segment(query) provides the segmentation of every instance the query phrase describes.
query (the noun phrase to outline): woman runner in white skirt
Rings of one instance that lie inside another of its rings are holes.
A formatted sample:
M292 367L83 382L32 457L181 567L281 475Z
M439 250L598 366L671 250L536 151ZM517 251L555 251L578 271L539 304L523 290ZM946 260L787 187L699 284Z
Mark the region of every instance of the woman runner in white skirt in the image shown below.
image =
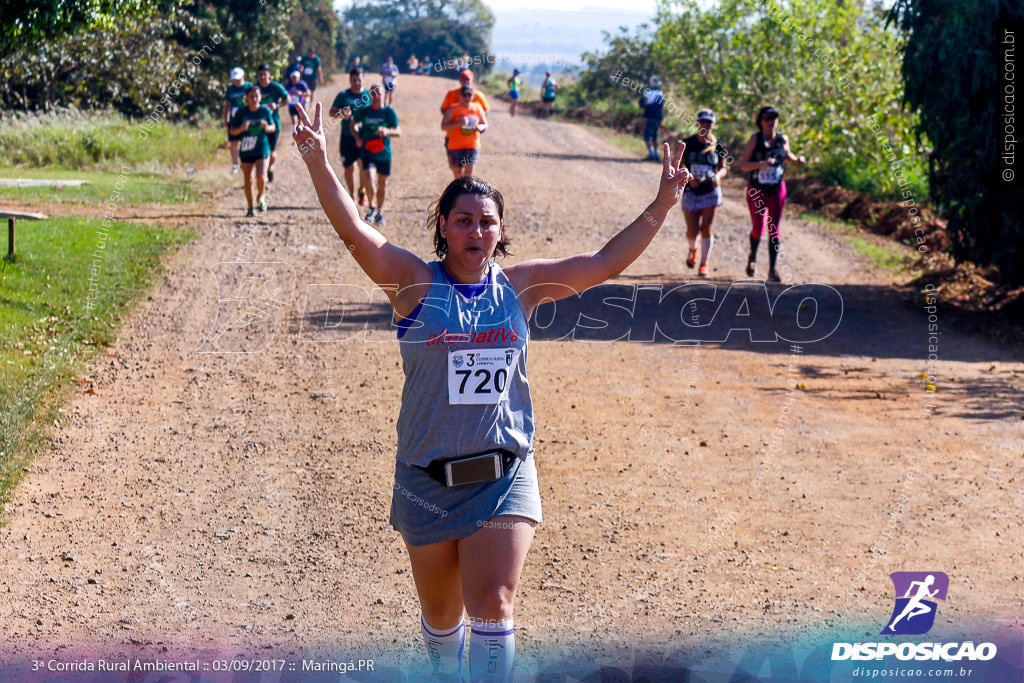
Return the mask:
M698 133L683 141L687 149L684 160L691 177L682 197L682 207L686 223L688 247L687 266L691 268L695 266L699 251L700 263L698 274L701 278L709 275L709 258L714 242L712 230L717 208L724 202L720 182L727 172L725 149L712 133L716 118L710 109L702 109L697 114ZM696 243L698 232L702 238L699 249Z
M311 119L299 104L300 124L294 136L327 217L362 269L391 298L406 378L398 423L398 446L391 523L406 543L421 607L421 629L434 673L448 680L461 681L467 615L470 629L470 674L474 681L509 681L514 655L513 601L523 564L542 512L533 453L534 420L526 374L530 316L538 303L573 295L619 274L641 255L654 238L690 176L682 164L683 144L673 159L666 143L659 192L644 213L596 251L563 258L529 260L502 269L492 259L507 253L502 196L494 187L474 177L455 178L442 194L431 216L437 260L430 263L395 245L359 217L359 210L329 165L319 102Z

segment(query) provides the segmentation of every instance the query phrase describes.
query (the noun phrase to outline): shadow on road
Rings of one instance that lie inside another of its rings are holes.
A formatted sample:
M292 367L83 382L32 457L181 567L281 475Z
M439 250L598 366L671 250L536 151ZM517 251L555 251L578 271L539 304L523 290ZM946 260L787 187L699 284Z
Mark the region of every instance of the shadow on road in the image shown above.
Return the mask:
M698 343L722 349L788 355L792 344L802 345L802 353L834 357L858 356L928 361L929 353L935 353L935 360L977 362L1015 359L1013 349L1004 349L1004 359L994 357L990 346L956 342L962 331L954 328L952 319L944 328L941 313L934 323L938 329L929 331L928 313L908 307L890 286L802 284L797 285L767 284L758 280L726 282L664 280L660 282L604 284L581 293L538 306L531 319L531 335L534 342L645 343L686 346ZM356 338L366 331L394 330L390 309L382 295L371 297L359 288L330 289L326 290L296 302L299 310L291 326L306 341L344 341Z

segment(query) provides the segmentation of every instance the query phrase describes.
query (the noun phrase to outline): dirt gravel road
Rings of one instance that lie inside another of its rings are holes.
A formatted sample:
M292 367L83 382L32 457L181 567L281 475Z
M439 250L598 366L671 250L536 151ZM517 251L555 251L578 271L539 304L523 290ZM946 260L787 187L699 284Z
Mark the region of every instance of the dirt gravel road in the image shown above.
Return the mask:
M581 667L628 669L636 651L678 662L743 635L795 636L805 630L861 624L879 630L892 609L892 571L937 570L950 574L951 587L934 634L963 632L964 624L984 618L1021 630L1024 616L1024 363L1020 352L962 333L938 314L935 359L929 362L927 313L899 304L888 276L872 270L836 237L794 220L783 220L787 284L740 283L749 227L742 183L731 178L717 225L710 289L686 269L682 212L675 210L648 252L605 289L552 311L532 344L530 373L538 427L536 445L544 512L517 596L517 668L523 677L540 669L542 656L581 660ZM404 546L387 522L402 371L384 300L347 254L320 209L303 165L285 138L265 219L247 224L240 188L219 195L214 212L192 224L202 237L169 260L166 275L87 373L45 457L38 459L16 493L0 536L0 666L79 653L206 657L314 653L375 660L383 678L423 675L417 604ZM503 190L515 260L595 249L642 211L655 192L659 166L635 159L593 130L565 123L513 117L497 102L477 173ZM431 250L425 211L448 181L437 110L448 81L403 75L395 103L401 122L384 234L426 258ZM768 314L766 302L804 282L801 325L835 318L839 327L819 341L752 343L744 330L715 341L729 326L812 335ZM927 391L921 373L932 374L937 392ZM689 291L704 297L682 312Z

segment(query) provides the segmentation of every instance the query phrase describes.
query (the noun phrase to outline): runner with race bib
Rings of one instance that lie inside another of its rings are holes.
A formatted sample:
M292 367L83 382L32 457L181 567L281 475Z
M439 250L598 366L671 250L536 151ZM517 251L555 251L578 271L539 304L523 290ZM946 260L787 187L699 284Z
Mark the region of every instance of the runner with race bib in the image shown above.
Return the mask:
M392 57L388 57L386 62L382 66L380 73L384 90L384 106L391 106L393 103L394 94L397 87L399 70Z
M481 145L481 135L488 127L486 112L481 106L473 101L474 89L470 86L464 86L460 92L461 98L459 103L447 108L441 127L446 133L449 165L454 177L474 175Z
M534 447L535 424L527 372L529 319L539 302L573 296L623 271L650 246L690 176L682 165L683 145L673 159L667 143L657 196L643 214L596 251L568 257L525 260L502 268L493 259L508 254L503 197L495 187L474 177L454 178L433 207L430 221L437 260L426 263L411 251L396 246L359 217L358 209L330 167L319 104L311 121L303 109L296 139L325 213L359 266L390 297L405 377L397 424L397 446L390 522L406 543L421 609L420 624L432 671L444 680L461 681L466 634L469 630L469 666L472 680L510 681L515 651L514 598L524 562L542 514Z
M240 157L244 179L243 187L248 206L247 216L253 216L253 177L255 172L257 207L261 212L268 208L265 196L267 164L271 152L267 134L275 131L272 113L267 107L261 105L261 91L259 85L251 85L245 97L246 106L237 111L230 124L230 132L240 137Z
M306 106L308 103L307 98L310 96L311 92L308 86L305 82L301 80L299 71L292 71L289 75L289 83L287 87L289 102L289 113L291 118L292 126L291 132L294 134L298 123L298 117L296 105L301 105Z
M807 163L805 158L794 155L785 136L777 132L779 113L774 106L764 106L759 110L756 120L758 130L748 141L740 161L740 170L750 173L746 199L752 222L749 253L746 274L750 277L754 277L757 250L766 225L769 232L769 264L768 281L776 283L782 282L776 268L778 253L781 249L780 236L780 222L786 199L786 186L783 178L786 161L802 166Z
M359 186L358 203L362 206L368 204L368 198L364 170L360 157L360 152L349 124L352 115L359 110L370 106L370 92L363 89L363 73L357 66L349 72L350 87L337 94L328 113L331 118L343 118L340 139L340 154L343 165L345 182L350 194L354 196L354 166L359 163Z
M723 197L720 182L728 171L725 160L728 153L712 133L716 117L710 109L702 109L697 114L698 133L685 139L686 149L685 162L692 178L685 188L682 200L682 207L686 223L687 237L689 248L686 265L692 269L696 264L697 256L696 235L701 234L699 277L706 277L709 273L709 258L714 242L712 230L717 207L722 205Z
M268 63L259 64L257 75L257 82L261 91L261 100L262 106L266 106L272 112L274 128L273 132L268 133L268 141L270 149L270 154L267 171L268 182L273 182L274 177L273 170L276 160L276 149L281 123L279 111L281 105L289 102L289 94L283 85L270 78L270 67Z
M322 70L322 61L316 53L315 48L310 45L307 55L300 59L301 71L301 78L308 86L311 92L309 98L310 106L315 102L315 92L318 85L324 85L324 80Z
M370 107L364 107L353 113L349 123L360 151L365 186L370 194L370 207L365 219L379 225L384 225L385 221L381 211L385 200L387 183L391 173L392 154L390 141L392 137L399 137L401 133L397 114L393 108L383 105L383 87L375 83L370 89ZM376 178L376 192L374 195L374 178Z

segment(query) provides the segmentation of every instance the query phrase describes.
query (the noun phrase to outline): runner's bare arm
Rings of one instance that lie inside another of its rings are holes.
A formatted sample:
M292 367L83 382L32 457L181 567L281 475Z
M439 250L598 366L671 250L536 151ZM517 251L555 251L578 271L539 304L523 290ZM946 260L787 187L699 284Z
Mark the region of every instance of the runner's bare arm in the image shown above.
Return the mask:
M784 137L784 148L786 152L786 160L799 166L803 166L807 164L806 158L802 156L798 157L792 151L789 144L788 138Z
M740 170L744 172L751 172L770 165L767 160L753 161L752 160L757 138L757 134L753 134L749 139L745 147L739 163Z
M461 126L461 122L455 120L453 110L450 108L445 110L441 125L441 129L447 131Z
M643 214L609 240L600 250L559 259L540 259L527 261L506 267L507 276L520 294L522 303L528 316L539 302L546 299L558 299L586 290L622 272L642 254L656 235L672 207L678 202L682 192L682 185L688 182L690 174L682 163L685 144L681 143L673 160L669 144L665 142L663 172L656 197Z
M300 122L293 137L300 153L305 161L323 210L359 265L372 281L384 288L394 305L400 292L413 285L429 283L433 276L430 267L416 255L392 244L378 231L360 219L357 205L344 189L328 161L326 140L322 127L322 104L317 102L312 122L302 106L297 104Z

